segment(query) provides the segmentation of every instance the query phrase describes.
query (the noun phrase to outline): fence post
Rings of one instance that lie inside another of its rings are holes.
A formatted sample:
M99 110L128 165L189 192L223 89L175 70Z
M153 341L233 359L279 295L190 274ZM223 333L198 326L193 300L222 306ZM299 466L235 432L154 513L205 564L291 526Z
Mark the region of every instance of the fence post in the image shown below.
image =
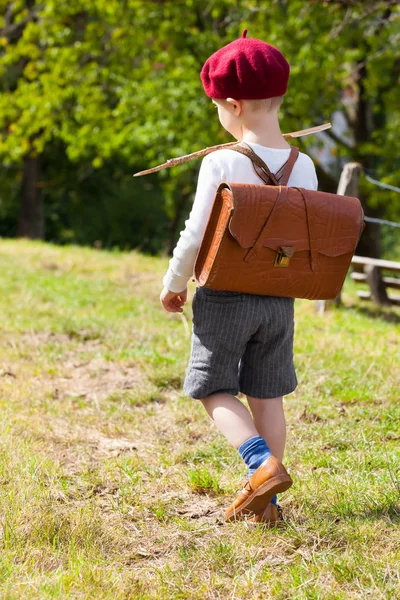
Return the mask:
M356 162L351 162L345 164L341 174L337 190L338 195L358 197L359 193L360 176L363 170L362 165ZM341 303L341 289L336 298L332 300L320 300L316 301L316 311L321 315L325 310L329 308L334 304L338 307Z
M386 286L382 278L381 271L379 268L373 265L365 265L364 270L367 277L367 283L369 284L371 292L371 299L378 304L383 305L391 305L390 300L386 291Z

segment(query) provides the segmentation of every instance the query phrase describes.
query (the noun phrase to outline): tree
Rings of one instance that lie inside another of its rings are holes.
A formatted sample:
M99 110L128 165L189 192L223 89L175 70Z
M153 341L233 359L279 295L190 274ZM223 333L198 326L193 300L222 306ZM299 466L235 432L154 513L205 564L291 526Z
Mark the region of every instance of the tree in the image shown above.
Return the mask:
M400 62L397 51L399 7L396 1L326 0L322 2L298 0L244 0L217 0L205 3L192 0L71 0L23 1L5 2L0 0L3 15L0 60L0 128L2 132L0 154L5 165L19 165L23 173L21 189L23 200L28 191L40 217L40 196L31 191L40 189L45 197L53 147L63 148L68 162L91 177L114 164L130 165L133 172L209 145L232 140L219 124L209 98L205 96L199 76L204 61L217 49L239 37L244 27L248 28L248 37L259 37L279 47L292 65L289 89L282 108L282 126L285 131L310 126L329 120L333 111L340 109L347 118L351 142L329 133L340 159L359 161L378 178L390 183L398 181L400 172L398 131L400 116L398 84ZM167 248L171 251L193 196L199 163L195 161L160 172L156 177L162 189L170 227ZM400 199L394 193L384 194L363 181L362 200L367 215L399 219ZM325 168L315 156L321 188L335 192L339 173ZM364 233L364 253L374 255L379 252L379 244ZM300 140L301 149L312 152L319 138ZM345 100L350 92L355 100L351 106ZM26 214L28 203L22 202L22 214ZM43 169L43 152L48 158Z

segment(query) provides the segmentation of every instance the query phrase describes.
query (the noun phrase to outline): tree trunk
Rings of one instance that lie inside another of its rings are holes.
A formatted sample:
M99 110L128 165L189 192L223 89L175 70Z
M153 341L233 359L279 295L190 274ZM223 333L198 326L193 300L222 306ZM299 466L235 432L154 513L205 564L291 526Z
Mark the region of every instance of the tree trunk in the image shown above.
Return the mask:
M371 110L367 97L365 85L365 81L367 78L367 60L369 47L366 47L366 52L364 57L358 62L357 95L356 114L353 132L356 148L362 147L365 142L372 142L372 130L373 128ZM368 257L375 258L380 258L381 252L380 225L373 223L368 223L357 247L357 254ZM371 208L368 203L368 198L361 194L359 197L361 202L366 216L382 218L384 211L383 207ZM366 154L355 152L356 160L360 162L367 171L373 167L373 158L370 154Z
M40 175L40 156L27 155L24 159L23 170L23 177L21 189L21 202L19 220L17 234L21 237L27 237L33 239L44 239L44 210L42 194L39 187Z

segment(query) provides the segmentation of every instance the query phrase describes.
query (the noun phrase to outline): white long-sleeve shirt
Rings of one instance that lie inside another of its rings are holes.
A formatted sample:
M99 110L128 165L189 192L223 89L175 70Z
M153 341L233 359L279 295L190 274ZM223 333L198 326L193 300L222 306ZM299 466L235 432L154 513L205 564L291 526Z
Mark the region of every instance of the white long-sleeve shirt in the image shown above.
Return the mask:
M221 182L236 183L260 184L264 183L255 173L250 159L242 154L228 149L221 149L206 155L202 161L199 172L195 197L189 217L185 222L185 228L181 233L169 263L169 267L163 279L163 286L173 292L180 292L186 288L188 280L192 277L197 253L202 241L217 189ZM294 166L288 181L288 186L295 186L313 190L317 189L318 183L314 163L308 155L300 152ZM279 149L271 148L252 142L246 142L267 165L272 173L276 173L289 157L290 149Z

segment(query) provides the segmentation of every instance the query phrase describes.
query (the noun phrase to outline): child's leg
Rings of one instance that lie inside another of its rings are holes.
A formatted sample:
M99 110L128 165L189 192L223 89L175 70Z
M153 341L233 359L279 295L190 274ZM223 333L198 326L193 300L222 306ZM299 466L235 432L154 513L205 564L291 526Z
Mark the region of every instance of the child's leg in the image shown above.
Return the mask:
M248 403L253 416L254 425L260 436L264 438L271 450L272 454L282 462L283 458L286 439L286 424L283 407L283 397L263 399L247 396Z
M273 455L277 457L282 463L286 439L286 424L283 407L283 397L269 398L255 398L247 395L247 400L253 416L254 423L261 437L265 440ZM273 505L277 503L276 495L272 500Z
M251 487L250 479L236 500L226 511L226 518L230 520L239 516L245 511L253 511L257 514L263 514L270 502L276 505L276 493L284 490L292 484L291 480L283 466L278 463L268 445L265 438L259 434L252 417L250 413L238 398L226 392L212 394L201 400L209 415L214 421L218 429L225 437L230 444L236 448L247 466L249 476L257 472L259 467L265 470L251 483L257 487ZM267 463L268 459L275 462Z
M218 430L222 433L230 444L236 448L238 448L248 439L259 435L249 411L238 398L225 392L212 394L201 400L209 415L214 421Z

